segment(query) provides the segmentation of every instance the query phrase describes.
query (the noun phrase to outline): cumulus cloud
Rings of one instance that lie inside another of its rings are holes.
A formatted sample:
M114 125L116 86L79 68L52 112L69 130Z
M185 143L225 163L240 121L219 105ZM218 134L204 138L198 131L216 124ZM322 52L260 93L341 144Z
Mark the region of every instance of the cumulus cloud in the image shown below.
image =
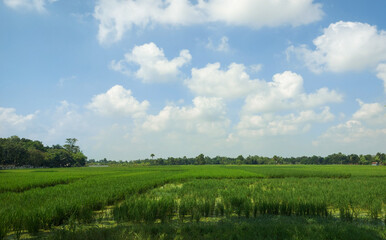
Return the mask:
M200 69L194 68L192 69L191 74L192 75L190 79L185 80L185 83L191 91L198 95L202 96L206 96L221 97L225 99L232 99L237 98L244 97L259 87L260 83L258 80L251 80L249 76L246 72L246 67L242 64L238 64L234 63L230 64L227 70L220 69L220 63L216 63L212 64L209 64L205 67Z
M357 99L358 103L359 103L360 107L353 115L352 118L355 120L364 121L368 124L375 125L382 125L382 124L386 126L386 108L379 103L365 103L359 99Z
M246 26L255 29L267 26L272 27L284 25L298 26L320 20L323 15L321 4L313 3L313 0L297 0L299 1L285 0L268 1L260 0L212 0L206 1L200 0L195 3L187 0L99 0L95 8L94 16L99 22L99 29L98 38L101 43L115 42L120 40L126 31L130 30L135 26L143 28L156 24L169 25L180 25L184 26L188 25L215 22L219 22L236 26Z
M185 49L180 51L180 55L170 60L166 59L163 49L158 48L157 45L152 42L139 46L135 46L132 51L126 54L124 60L116 61L111 62L111 68L116 71L126 74L131 74L126 64L132 64L139 65L139 69L135 72L135 76L140 79L145 83L158 82L165 82L172 81L176 79L180 73L180 68L184 65L190 62L191 58L192 58L188 50Z
M306 132L315 124L331 121L335 118L326 104L338 102L342 101L342 95L332 90L325 88L319 89L312 93L306 93L303 88L303 77L290 71L283 72L273 75L273 81L269 82L256 80L258 84L245 99L245 103L240 114L240 122L236 125L237 134L234 136L247 137L272 136L300 134ZM314 108L323 108L320 112Z
M243 115L241 119L236 128L239 132L239 136L256 136L279 135L284 135L297 134L306 132L310 129L312 124L317 123L321 123L330 121L334 119L334 115L330 111L329 107L324 107L321 113L317 113L313 110L301 111L297 114L293 113L285 115L281 115L270 113L263 114L259 115Z
M189 0L136 0L99 0L95 8L94 16L99 22L99 27L98 38L101 43L115 42L120 40L125 32L129 30L134 26L144 27L155 23L177 25L187 25L202 21L199 19L204 19L205 17L201 11L191 4Z
M328 129L314 144L317 145L328 142L329 143L351 144L355 142L370 143L378 142L378 144L383 142L383 148L384 146L384 141L381 139L385 139L386 135L386 128L376 129L372 129L365 126L362 122L355 120L350 120L344 123L339 124Z
M170 132L176 132L180 134L188 133L193 134L197 133L207 135L220 135L225 134L226 128L229 126L230 122L226 117L226 112L225 105L221 98L197 97L193 99L193 106L188 107L168 106L161 110L158 115L149 115L142 126L145 130L156 132L161 132L165 131Z
M301 0L297 1L283 0L275 1L253 0L213 0L209 1L201 1L199 4L202 9L206 12L210 21L215 21L224 22L230 25L248 26L254 28L260 28L266 26L273 27L283 25L288 25L297 26L310 23L321 19L323 15L320 4L315 3L311 0Z
M26 129L28 124L35 118L37 113L25 115L20 115L16 113L16 109L12 108L6 108L0 107L0 134L5 135L5 133L11 132L8 130L13 130L22 131Z
M273 77L273 81L269 82L261 81L258 88L245 99L245 104L242 110L246 113L274 112L282 110L295 109L309 109L329 103L340 102L342 101L343 97L342 95L333 90L329 90L326 88L322 88L313 93L308 94L304 92L303 85L303 77L290 71L284 71L286 72L275 74Z
M358 71L366 69L375 69L378 64L386 60L386 32L383 30L378 31L376 26L372 26L366 23L354 22L346 22L340 21L336 23L330 24L328 28L325 28L322 35L314 39L315 50L311 50L305 45L298 47L291 46L288 51L296 54L300 59L304 61L306 66L311 70L317 73L328 71L335 72L354 71Z
M375 152L384 150L386 134L386 127L380 128L370 128L366 126L363 122L356 120L349 120L345 122L331 127L312 144L319 147L325 145L331 148L338 147L341 152L344 147L356 152L365 151L373 151Z
M147 101L140 102L133 97L131 91L126 89L119 85L115 85L105 93L100 94L93 97L91 102L87 106L89 109L101 115L106 116L125 116L140 117L145 115L146 111L149 106L149 102Z
M55 2L59 0L3 0L4 4L9 7L16 10L23 9L32 11L36 11L42 13L46 11L46 5Z
M270 111L272 112L280 110L300 108L313 108L327 103L342 102L343 96L335 91L327 88L322 88L313 93L308 94L304 92L303 85L303 77L290 71L286 71L282 73L274 74L272 83L257 79L251 79L246 71L246 67L242 64L233 63L229 65L227 70L221 70L220 63L208 64L208 65L201 69L193 68L191 72L191 78L185 80L185 83L191 91L200 96L219 97L226 99L246 98L243 110L247 112L265 112Z
M343 123L331 127L314 142L314 145L319 146L335 144L340 147L349 147L353 149L375 149L375 151L380 151L384 149L386 136L386 108L379 103L365 103L360 100L357 100L360 106L358 110L354 113L350 119Z

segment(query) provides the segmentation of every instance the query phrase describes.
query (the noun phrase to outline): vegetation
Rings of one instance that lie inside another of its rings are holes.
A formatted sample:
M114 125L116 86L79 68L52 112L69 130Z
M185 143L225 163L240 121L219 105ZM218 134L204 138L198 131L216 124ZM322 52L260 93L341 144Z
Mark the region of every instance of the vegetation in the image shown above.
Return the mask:
M157 166L166 165L258 165L288 164L317 165L345 164L346 165L369 165L373 163L381 165L386 165L386 154L378 152L374 155L360 155L354 154L346 155L341 153L333 154L323 157L319 156L285 157L276 156L271 157L255 156L249 156L245 158L241 155L235 158L217 156L212 158L203 154L197 156L189 159L185 156L181 158L170 157L165 159L161 158L154 159L155 153L150 154L151 159L137 160L128 162L108 160L105 158L99 161L93 159L87 160L87 158L76 144L78 140L75 138L67 138L66 143L62 146L58 144L50 147L44 145L39 141L13 136L8 138L0 138L0 166L10 166L19 167L23 166L36 167L64 167L85 166L86 164L93 165L107 164L112 165L153 165Z
M86 164L87 157L83 154L78 146L76 146L77 139L73 138L67 138L65 146L58 145L54 145L51 147L45 146L39 141L34 141L29 139L14 136L7 138L0 138L0 165L9 166L13 166L50 167L60 167L83 166Z
M0 238L20 238L27 234L41 238L66 239L211 239L382 239L386 237L385 229L386 217L386 172L383 166L308 166L304 165L256 166L237 165L229 166L147 166L92 168L67 168L4 170L0 171Z
M239 165L243 164L254 165L290 164L317 165L345 164L346 165L369 165L375 162L380 165L386 165L386 154L378 152L375 156L370 154L364 155L351 154L347 155L340 153L332 154L325 157L318 156L284 157L275 156L271 157L255 156L249 156L245 158L241 155L235 158L217 156L212 158L201 154L196 157L192 158L183 157L181 158L170 157L165 159L163 158L153 159L155 155L151 154L151 159L137 160L126 163L122 161L116 161L104 159L98 162L92 159L87 163L92 164L121 164L132 165L132 164L139 165L226 165L235 164Z

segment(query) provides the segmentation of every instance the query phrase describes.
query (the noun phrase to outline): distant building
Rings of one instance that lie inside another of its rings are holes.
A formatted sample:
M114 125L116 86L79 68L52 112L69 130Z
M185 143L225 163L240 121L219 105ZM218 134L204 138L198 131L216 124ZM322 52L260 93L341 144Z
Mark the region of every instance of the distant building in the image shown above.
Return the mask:
M380 164L377 162L372 162L372 166L378 166Z

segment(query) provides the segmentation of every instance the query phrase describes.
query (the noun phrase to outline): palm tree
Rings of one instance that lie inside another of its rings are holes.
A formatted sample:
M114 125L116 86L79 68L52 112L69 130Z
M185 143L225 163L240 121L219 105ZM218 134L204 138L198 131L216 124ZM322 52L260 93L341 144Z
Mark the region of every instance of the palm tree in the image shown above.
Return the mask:
M154 158L155 154L151 153L153 154L150 155L152 159Z

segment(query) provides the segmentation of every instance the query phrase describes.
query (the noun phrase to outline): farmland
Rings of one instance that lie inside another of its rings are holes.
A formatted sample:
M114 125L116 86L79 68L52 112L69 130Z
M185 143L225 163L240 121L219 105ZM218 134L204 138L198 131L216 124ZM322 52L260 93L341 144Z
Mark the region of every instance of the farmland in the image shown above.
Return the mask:
M330 165L326 166L284 165L279 166L208 165L204 166L158 166L91 168L79 168L8 170L0 171L0 238L13 239L29 237L55 239L195 239L199 238L220 239L384 239L386 218L386 169L381 166L348 166Z

